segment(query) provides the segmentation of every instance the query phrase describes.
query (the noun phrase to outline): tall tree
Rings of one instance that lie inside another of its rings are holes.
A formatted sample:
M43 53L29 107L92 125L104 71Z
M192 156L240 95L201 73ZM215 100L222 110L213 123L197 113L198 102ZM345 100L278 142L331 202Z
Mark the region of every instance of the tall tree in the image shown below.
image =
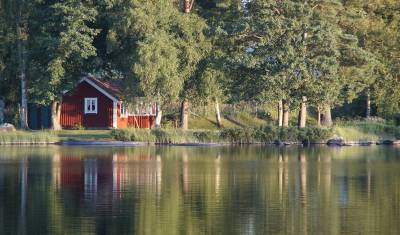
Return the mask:
M32 52L29 71L32 77L32 81L31 94L37 103L47 104L51 104L52 110L52 123L53 129L61 129L59 121L60 117L62 92L67 89L72 87L85 71L85 60L92 56L96 56L96 49L93 44L93 40L98 31L92 27L97 13L91 1L72 0L62 1L38 1L34 11L31 16L30 28L35 33L31 35L29 44Z
M251 99L259 99L273 101L277 102L282 100L282 106L283 126L288 126L289 122L289 104L299 104L299 97L303 97L302 91L308 80L309 76L309 70L306 61L306 33L308 29L311 12L308 6L302 2L292 1L262 1L254 0L244 5L244 9L241 14L240 20L232 23L236 24L229 29L235 41L232 42L233 62L235 69L245 73L244 92L252 90L252 93L245 93Z
M26 47L28 36L28 31L27 24L29 23L28 10L29 9L25 1L26 0L17 0L15 4L15 17L16 43L17 65L18 63L17 75L20 82L20 92L21 96L20 105L20 127L23 129L28 129L28 96L27 79L26 75L27 71L27 54Z
M133 9L133 17L135 18L133 29L137 36L137 59L134 63L133 70L140 88L145 96L156 99L159 107L161 107L167 103L176 101L180 97L185 97L185 92L183 89L185 81L194 74L197 64L204 56L209 47L209 45L203 33L206 27L205 22L199 17L194 14L183 14L180 9L170 1L146 1L136 0ZM159 121L155 125L160 126ZM156 119L160 121L160 116Z

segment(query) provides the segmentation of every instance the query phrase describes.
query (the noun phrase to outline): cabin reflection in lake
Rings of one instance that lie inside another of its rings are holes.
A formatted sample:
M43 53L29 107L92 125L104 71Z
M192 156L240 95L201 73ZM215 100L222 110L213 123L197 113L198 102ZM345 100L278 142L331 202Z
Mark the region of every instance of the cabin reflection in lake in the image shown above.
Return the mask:
M398 183L400 179L400 149L390 147L350 148L282 148L255 146L251 147L220 147L216 148L190 147L93 148L63 147L39 147L35 148L13 147L0 147L0 234L72 234L89 233L112 234L253 234L356 233L367 234L400 233L398 219L400 215L400 188Z

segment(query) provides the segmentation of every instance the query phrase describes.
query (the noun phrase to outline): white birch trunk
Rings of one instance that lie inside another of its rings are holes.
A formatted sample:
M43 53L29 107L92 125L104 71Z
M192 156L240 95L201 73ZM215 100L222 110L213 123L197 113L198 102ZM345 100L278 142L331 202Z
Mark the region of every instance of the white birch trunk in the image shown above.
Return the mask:
M322 126L329 127L333 125L331 113L331 106L328 104L327 103L324 107L323 112L322 118L323 117L321 121Z
M162 112L161 108L159 104L157 104L156 107L157 107L156 110L155 126L157 128L161 128Z
M366 99L366 119L369 119L371 115L371 102L370 93L368 89L366 96L367 96Z
M321 125L321 109L318 105L317 110L317 126L320 127Z
M222 127L221 117L220 113L220 109L218 99L216 99L215 102L216 119L217 124L219 128Z
M289 125L289 108L288 103L285 99L283 102L283 127L288 127Z
M283 125L283 103L281 99L278 103L278 127L282 127Z
M307 103L307 98L304 96L303 95L301 105L299 113L298 126L300 128L305 128L306 126L307 110L306 101Z
M181 108L181 129L186 130L188 129L189 112L189 103L186 99L182 101Z
M52 129L55 130L62 130L61 123L60 125L61 107L61 102L55 101L52 104L51 113L52 125Z

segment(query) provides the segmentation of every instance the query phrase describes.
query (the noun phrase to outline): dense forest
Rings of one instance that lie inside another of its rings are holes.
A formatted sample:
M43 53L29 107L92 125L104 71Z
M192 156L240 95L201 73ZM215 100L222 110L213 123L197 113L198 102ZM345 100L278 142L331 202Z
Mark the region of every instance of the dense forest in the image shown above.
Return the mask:
M126 97L142 96L157 103L159 121L161 116L181 110L176 116L180 121L180 126L187 129L189 110L195 107L212 106L216 115L216 121L220 124L220 106L243 104L274 110L274 121L280 126L288 126L290 117L296 114L299 126L304 128L310 109L319 126L332 126L332 109L341 109L341 115L354 116L351 108L342 108L357 101L363 117L368 118L372 115L387 119L395 117L400 111L400 20L400 1L394 0L125 0L0 0L0 98L6 102L6 121L28 128L27 121L28 102L52 106L53 124L57 128L57 116L59 112L62 92L71 88L84 74L91 74L103 80L120 80L124 82L124 93Z

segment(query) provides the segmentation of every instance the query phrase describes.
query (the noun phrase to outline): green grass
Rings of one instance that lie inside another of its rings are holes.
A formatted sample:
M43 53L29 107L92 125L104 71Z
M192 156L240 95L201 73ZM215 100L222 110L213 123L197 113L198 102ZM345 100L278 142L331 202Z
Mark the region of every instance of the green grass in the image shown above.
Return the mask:
M243 112L241 112L232 116L233 119L246 126L256 127L263 126L267 125L267 122L265 120L258 118L251 114Z
M146 142L169 143L189 143L230 142L238 143L255 142L269 142L277 139L285 141L300 141L305 139L316 140L320 140L332 137L335 135L343 137L346 141L371 141L400 139L400 128L380 122L353 121L339 122L328 132L317 128L306 128L306 130L299 130L295 127L284 129L279 129L271 125L264 125L265 121L243 114L235 115L235 119L246 125L244 129L226 119L222 119L224 127L219 129L211 117L205 117L191 116L189 125L191 129L187 131L179 129L134 129L112 130L92 130L30 131L0 132L0 144L11 143L45 143L69 140L97 141L128 140Z
M215 117L211 116L204 117L200 117L191 115L189 119L189 127L190 129L199 130L215 130L219 129L216 122ZM238 127L237 125L226 119L221 117L221 120L223 128L233 128Z
M400 128L382 123L378 123L364 122L358 121L354 122L341 123L333 127L333 133L338 136L340 136L349 141L372 141L385 140L400 139Z
M33 143L31 144L40 143L49 143L58 142L59 140L58 136L55 134L51 132L47 131L34 131L30 132L22 131L17 131L15 132L0 132L0 144L15 143Z
M0 144L13 143L33 143L31 144L40 143L51 143L68 140L74 140L97 141L108 141L113 140L111 134L111 130L68 130L56 131L48 130L46 131L27 131L5 132L0 132Z
M112 131L112 135L115 140L126 141L151 142L149 143L200 143L221 142L220 140L219 131L209 130L193 130L171 129L117 129Z
M60 131L56 131L52 133L58 136L60 140L76 140L97 141L103 141L112 140L111 131L112 130L64 130Z

